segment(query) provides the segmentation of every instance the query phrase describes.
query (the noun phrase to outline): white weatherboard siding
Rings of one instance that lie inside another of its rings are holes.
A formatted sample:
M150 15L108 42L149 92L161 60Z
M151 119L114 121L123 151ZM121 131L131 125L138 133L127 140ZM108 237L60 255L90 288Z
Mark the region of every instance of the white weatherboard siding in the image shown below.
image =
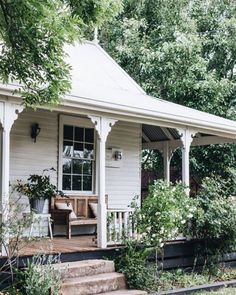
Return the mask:
M21 179L26 180L29 174L41 174L44 168L45 169L53 167L57 169L58 134L58 117L57 113L48 111L42 111L24 110L19 116L12 127L11 134L10 161L10 181L13 182L17 179ZM38 123L41 130L39 135L36 140L36 144L30 137L30 128L33 123ZM52 173L52 181L56 184L56 174Z
M24 181L28 178L30 174L41 174L44 169L53 167L57 170L58 131L57 133L58 125L58 117L57 113L48 111L42 111L24 110L19 116L12 127L10 139L11 140L10 153L10 183L14 184L17 179L21 179ZM30 126L34 123L38 123L41 130L37 139L35 144L30 136ZM40 234L47 234L48 226L47 222L45 219L40 222ZM20 201L26 206L23 206L23 211L29 211L28 201L26 197ZM57 177L56 173L53 173L51 179L55 185L57 182ZM39 235L39 229L36 224L32 235ZM45 202L44 213L48 213L48 202Z
M117 122L112 128L107 140L106 148L119 148L123 150L123 155L122 164L120 168L114 168L106 167L106 194L108 194L108 206L111 208L127 208L130 204L132 200L135 195L140 195L141 187L141 128L140 124L136 124L124 122Z
M53 167L57 169L58 161L58 113L54 112L37 110L38 111L28 110L24 110L19 116L12 127L11 134L10 165L10 180L12 184L18 179L26 180L30 174L41 174L43 169ZM109 148L119 148L123 150L123 156L121 168L112 168L106 167L106 194L108 194L108 204L110 208L127 208L136 194L140 195L141 185L141 174L140 170L141 160L141 125L136 123L118 122L113 127L108 137L106 147ZM30 126L34 123L38 123L41 130L35 144L30 136ZM52 179L55 184L57 183L57 177L54 172ZM26 198L22 200L25 204L29 204ZM86 229L81 227L79 232L84 232ZM77 232L78 228L74 228L73 231ZM45 223L45 230L47 230L47 223ZM91 227L86 228L90 231Z

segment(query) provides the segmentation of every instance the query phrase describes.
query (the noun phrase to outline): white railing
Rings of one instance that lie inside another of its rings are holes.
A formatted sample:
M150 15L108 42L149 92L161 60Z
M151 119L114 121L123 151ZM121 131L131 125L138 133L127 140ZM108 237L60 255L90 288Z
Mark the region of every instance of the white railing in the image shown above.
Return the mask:
M107 212L107 244L110 245L116 245L123 244L125 239L136 239L137 237L137 233L135 224L133 216L133 210L131 209L108 209Z

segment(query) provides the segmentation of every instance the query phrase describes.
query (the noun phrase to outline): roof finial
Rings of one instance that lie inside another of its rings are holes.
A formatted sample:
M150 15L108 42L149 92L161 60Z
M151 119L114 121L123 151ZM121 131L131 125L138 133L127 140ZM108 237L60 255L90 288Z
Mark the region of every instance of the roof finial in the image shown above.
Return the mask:
M98 27L95 27L94 30L94 37L93 42L98 44L99 43L98 36Z

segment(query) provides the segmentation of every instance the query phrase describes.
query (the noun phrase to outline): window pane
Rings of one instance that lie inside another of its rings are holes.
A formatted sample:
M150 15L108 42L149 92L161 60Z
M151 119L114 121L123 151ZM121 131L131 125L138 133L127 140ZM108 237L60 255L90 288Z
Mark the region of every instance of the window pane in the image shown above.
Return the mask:
M73 142L68 141L64 141L63 150L63 157L72 157L73 155Z
M81 176L74 175L72 178L73 180L72 190L78 190L78 191L82 190L81 185Z
M83 137L84 132L84 128L75 127L75 136L74 140L77 141L84 141L84 135Z
M89 159L94 159L94 151L93 147L94 148L93 144L85 144L84 154L84 158Z
M73 126L65 125L64 126L64 139L71 140L73 140Z
M90 161L84 161L83 164L83 174L90 175L92 175L92 162Z
M74 157L79 158L83 158L84 154L83 149L83 143L74 143Z
M92 177L90 176L84 176L83 179L83 190L86 191L91 191L92 189Z
M93 143L94 141L94 129L90 128L86 128L85 131L85 142L88 142Z
M73 160L73 174L82 174L82 161L80 160Z
M62 185L63 189L64 190L71 190L71 176L69 175L63 175L63 187Z
M63 161L63 173L71 174L71 159L68 159L64 158Z

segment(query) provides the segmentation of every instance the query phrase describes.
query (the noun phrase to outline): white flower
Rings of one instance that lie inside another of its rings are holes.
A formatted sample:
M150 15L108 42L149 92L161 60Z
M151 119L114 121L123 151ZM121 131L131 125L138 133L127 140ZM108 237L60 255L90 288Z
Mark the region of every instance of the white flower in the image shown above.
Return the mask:
M186 220L181 220L181 224L185 224L186 222Z

